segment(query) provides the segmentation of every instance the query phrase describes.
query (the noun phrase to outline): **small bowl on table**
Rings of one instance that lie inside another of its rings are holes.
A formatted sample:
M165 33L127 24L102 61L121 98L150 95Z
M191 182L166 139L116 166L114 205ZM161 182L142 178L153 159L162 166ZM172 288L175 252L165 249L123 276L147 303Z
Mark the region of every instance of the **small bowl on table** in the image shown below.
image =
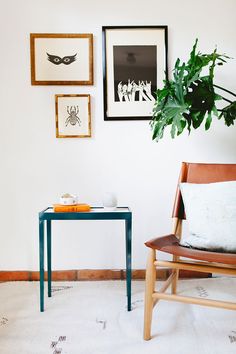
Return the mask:
M75 195L65 194L60 197L60 204L63 205L74 205L78 203L78 197Z

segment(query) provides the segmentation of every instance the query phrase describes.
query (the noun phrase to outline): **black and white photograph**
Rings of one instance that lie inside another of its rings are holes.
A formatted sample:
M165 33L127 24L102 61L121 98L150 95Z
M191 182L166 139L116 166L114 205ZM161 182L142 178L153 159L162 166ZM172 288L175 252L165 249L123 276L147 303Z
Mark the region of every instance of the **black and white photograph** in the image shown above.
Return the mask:
M155 101L156 93L157 89L161 87L166 78L167 68L167 26L149 27L103 27L103 40L104 45L103 49L104 59L104 120L126 120L151 119L153 106Z
M80 138L91 137L91 124L90 95L86 94L56 94L55 97L56 124L56 138Z
M93 85L93 34L50 34L30 33L31 57L31 81L32 85Z

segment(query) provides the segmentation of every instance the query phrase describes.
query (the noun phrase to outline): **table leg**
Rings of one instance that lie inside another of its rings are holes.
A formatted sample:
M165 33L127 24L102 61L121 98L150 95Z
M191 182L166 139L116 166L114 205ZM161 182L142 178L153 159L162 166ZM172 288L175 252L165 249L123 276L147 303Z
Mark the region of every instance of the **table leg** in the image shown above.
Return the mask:
M131 311L131 280L132 276L131 269L131 264L132 238L132 218L131 216L127 219L126 220L126 231L125 229L126 235L126 277L127 297L127 310L130 311Z
M48 297L51 297L51 220L47 220L47 263L48 281Z
M40 311L43 312L44 310L44 220L39 220L39 254L40 262L39 260L40 276Z

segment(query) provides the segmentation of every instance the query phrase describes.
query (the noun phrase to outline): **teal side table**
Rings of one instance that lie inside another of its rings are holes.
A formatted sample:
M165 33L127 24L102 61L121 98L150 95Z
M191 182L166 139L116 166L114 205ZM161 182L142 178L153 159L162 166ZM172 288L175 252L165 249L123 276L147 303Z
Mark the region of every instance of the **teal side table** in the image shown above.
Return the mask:
M112 211L108 211L101 207L92 207L89 212L54 212L52 207L49 207L39 213L39 257L40 279L40 311L44 312L44 258L45 260L44 251L44 246L45 222L46 224L47 254L48 287L48 297L51 297L51 261L52 245L51 241L52 233L52 221L61 220L125 220L125 236L126 258L126 284L127 306L127 310L131 312L131 283L132 239L132 213L128 207L119 207Z

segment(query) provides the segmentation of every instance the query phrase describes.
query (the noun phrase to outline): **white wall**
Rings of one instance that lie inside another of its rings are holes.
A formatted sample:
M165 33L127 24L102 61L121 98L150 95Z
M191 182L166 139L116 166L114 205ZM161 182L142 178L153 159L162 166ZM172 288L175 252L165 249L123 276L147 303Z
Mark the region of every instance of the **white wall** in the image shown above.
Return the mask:
M170 218L176 183L181 161L216 162L236 162L236 127L226 128L222 121L215 120L209 132L196 131L189 137L186 133L173 141L167 134L159 144L152 142L148 121L104 122L103 116L102 58L101 25L169 25L169 68L173 68L176 58L186 59L196 37L199 37L199 50L209 52L217 45L218 50L236 58L235 34L236 30L235 14L236 10L236 0L203 0L193 1L185 0L173 1L148 0L144 1L128 0L113 1L109 0L39 0L1 0L0 36L1 46L0 65L1 70L0 81L0 145L1 170L0 239L0 270L38 269L38 230L37 217L40 210L57 201L62 192L77 192L81 201L97 205L101 204L102 193L113 190L118 196L119 204L130 206L133 212L133 268L144 268L146 259L146 249L143 244L145 240L170 231ZM94 33L94 60L95 82L94 86L30 86L30 59L29 36L30 32L41 33ZM60 222L54 225L54 248L53 261L55 269L90 268L124 268L124 225L120 222L84 222ZM89 93L92 97L92 139L55 139L54 93ZM217 82L236 92L236 63L235 58L218 71Z

